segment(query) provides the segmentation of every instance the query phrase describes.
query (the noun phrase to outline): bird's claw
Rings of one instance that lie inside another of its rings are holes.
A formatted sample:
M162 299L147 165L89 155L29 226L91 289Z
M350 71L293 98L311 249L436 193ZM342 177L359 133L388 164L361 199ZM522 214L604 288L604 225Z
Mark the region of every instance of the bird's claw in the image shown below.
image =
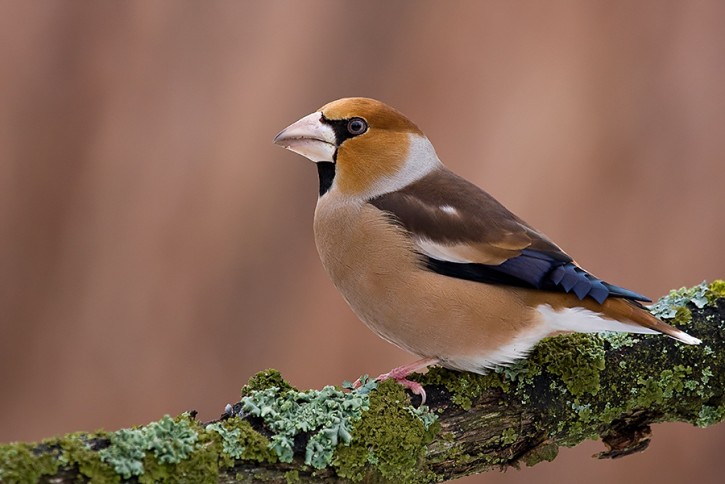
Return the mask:
M421 405L425 403L427 395L423 386L419 383L407 379L408 374L403 375L396 374L395 369L393 371L379 375L374 381L378 382L382 382L389 379L393 379L399 384L413 393L413 394L421 397ZM352 389L359 389L363 384L363 376L352 383Z
M393 378L396 382L404 387L416 395L420 395L421 399L420 405L423 405L426 401L427 396L424 387L420 383L403 378Z
M423 386L419 383L412 381L407 378L410 374L428 367L439 362L438 358L425 358L394 369L387 373L379 375L374 381L381 382L390 379L394 380L405 388L411 391L412 393L421 397L421 405L425 403L426 399L426 393ZM367 375L356 380L352 385L353 389L361 388L367 381Z

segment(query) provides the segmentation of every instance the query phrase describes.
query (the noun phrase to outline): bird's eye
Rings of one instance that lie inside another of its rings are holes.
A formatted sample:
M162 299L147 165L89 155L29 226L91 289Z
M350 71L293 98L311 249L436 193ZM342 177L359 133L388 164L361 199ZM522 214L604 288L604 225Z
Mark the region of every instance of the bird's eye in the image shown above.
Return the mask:
M364 133L368 128L368 124L363 118L356 117L349 120L347 127L348 132L352 135L359 135Z

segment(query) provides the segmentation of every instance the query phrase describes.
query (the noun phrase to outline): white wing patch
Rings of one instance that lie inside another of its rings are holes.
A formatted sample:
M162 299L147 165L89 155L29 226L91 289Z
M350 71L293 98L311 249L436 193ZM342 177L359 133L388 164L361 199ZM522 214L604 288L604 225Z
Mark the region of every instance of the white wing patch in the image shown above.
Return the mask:
M450 215L459 216L459 212L458 211L455 207L448 205L443 205L438 207L441 211L445 213Z
M446 245L438 243L426 238L415 238L415 241L422 253L432 258L444 261L459 263L471 263L472 261L463 256L460 252L455 249L461 248L461 244L457 245Z

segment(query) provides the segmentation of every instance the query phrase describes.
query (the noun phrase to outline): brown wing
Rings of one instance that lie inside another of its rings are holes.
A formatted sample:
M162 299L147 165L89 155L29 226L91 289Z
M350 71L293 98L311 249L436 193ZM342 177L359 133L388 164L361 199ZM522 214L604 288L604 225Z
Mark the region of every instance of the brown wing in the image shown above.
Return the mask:
M426 176L398 191L380 196L369 202L378 208L392 213L411 234L413 238L424 241L424 246L437 246L444 253L450 254L450 260L454 260L485 264L498 264L520 255L523 249L532 249L549 254L557 260L572 261L570 257L546 237L512 213L490 195L473 184L444 168Z
M552 291L573 292L581 299L589 296L600 304L610 296L647 301L645 297L631 291L603 282L580 268L571 258L549 239L512 213L487 193L464 179L443 168L432 173L400 190L374 198L368 202L379 209L390 213L408 232L412 240L416 243L428 269L447 276L487 283L512 285Z

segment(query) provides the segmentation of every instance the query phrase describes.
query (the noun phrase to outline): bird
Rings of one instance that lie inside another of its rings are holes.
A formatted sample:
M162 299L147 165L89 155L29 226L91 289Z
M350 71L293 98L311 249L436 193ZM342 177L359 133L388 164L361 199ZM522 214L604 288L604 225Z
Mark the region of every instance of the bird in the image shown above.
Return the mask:
M422 130L398 110L372 98L350 97L331 102L280 131L273 143L316 162L320 192L314 214L314 239L325 270L356 316L381 338L417 356L418 360L381 375L376 380L393 379L425 399L423 386L407 377L432 365L482 374L525 357L539 340L562 333L613 331L635 333L663 334L692 346L702 341L656 318L641 303L650 302L645 296L601 280L585 270L548 237L508 210L487 192L447 168Z

